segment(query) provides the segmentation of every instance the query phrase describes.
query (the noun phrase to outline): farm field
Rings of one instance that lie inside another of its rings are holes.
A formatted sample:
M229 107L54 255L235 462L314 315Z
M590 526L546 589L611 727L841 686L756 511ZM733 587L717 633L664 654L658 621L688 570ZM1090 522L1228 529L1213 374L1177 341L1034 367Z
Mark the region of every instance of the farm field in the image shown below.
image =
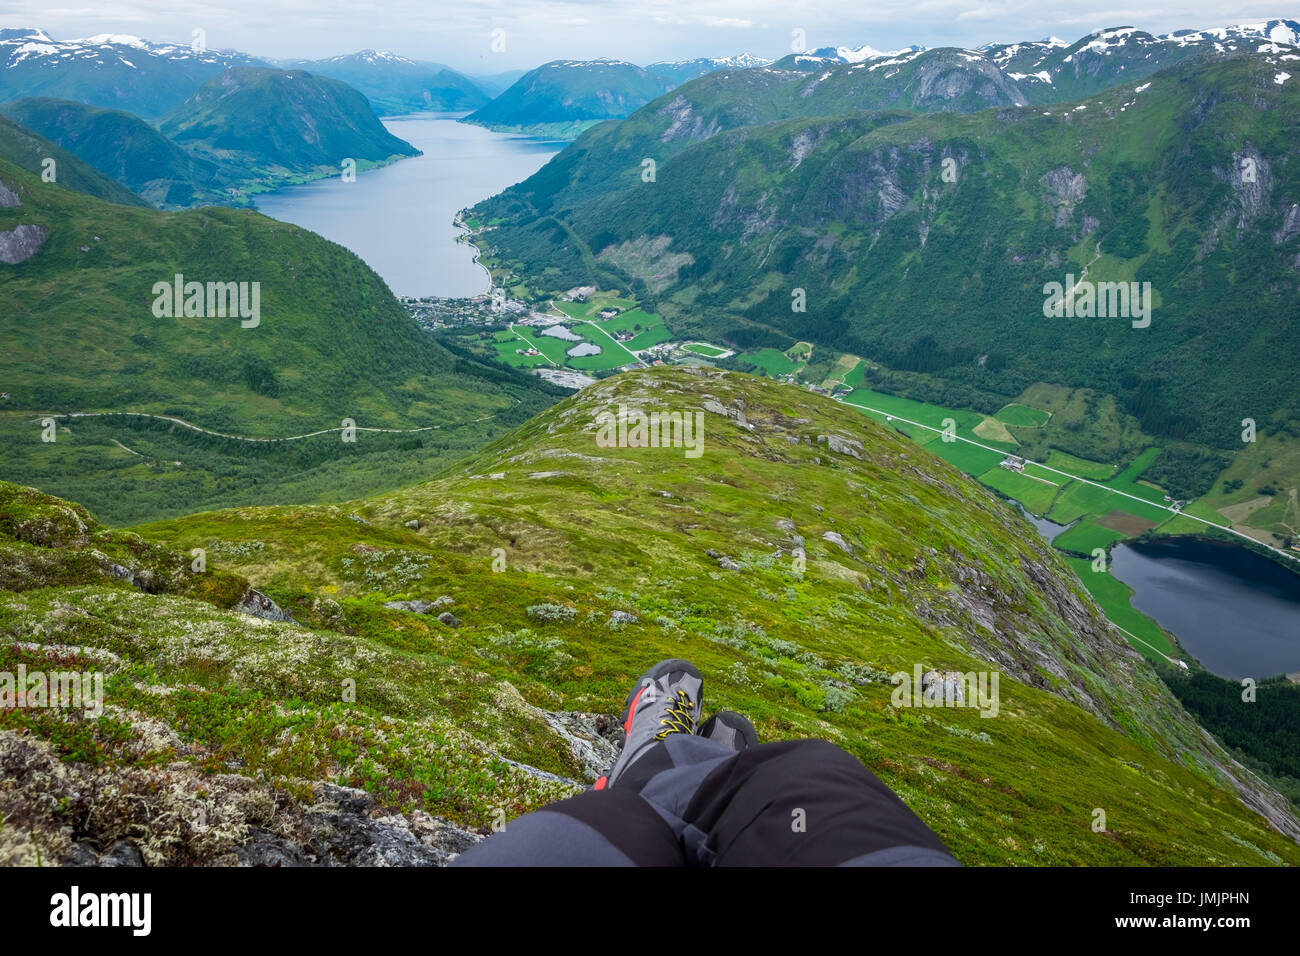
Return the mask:
M692 342L682 346L683 351L711 358L715 358L725 355L727 351L726 349L704 343Z
M610 319L592 321L598 328L610 333L627 332L635 333L633 338L621 344L629 350L635 352L671 340L672 335L659 314L645 312L638 308L632 308Z
M774 348L766 348L752 352L741 353L740 358L752 363L762 369L770 376L775 377L792 373L801 366L789 358L784 352Z
M508 329L496 332L493 338L498 359L507 364L519 368L530 368L540 366L548 366L552 364L545 355L530 356L518 354L518 349L527 348L529 343L521 339Z
M1161 452L1160 447L1152 447L1145 450L1116 477L1107 482L1107 486L1159 503L1164 504L1164 495L1162 491L1140 481L1140 476Z
M1041 517L1049 510L1057 494L1068 480L1048 473L1032 474L1027 467L1025 475L997 466L995 466L977 477L984 484L1019 502L1034 515Z
M584 356L565 356L570 367L581 370L602 370L616 368L639 361L637 357L596 323L577 323L570 328L576 334L583 336L584 340L601 348L602 352L598 355Z
M1106 571L1093 571L1091 559L1070 557L1067 561L1075 571L1084 587L1101 607L1110 621L1130 633L1124 635L1133 647L1148 658L1158 659L1157 654L1176 656L1175 649L1165 632L1157 624L1131 606L1133 590Z
M556 299L553 303L556 309L571 318L581 320L596 320L601 310L615 308L625 313L636 308L637 303L633 300L619 297L615 292L596 292L584 302L576 302Z
M1205 527L1189 518L1170 514L1163 490L1141 481L1141 475L1160 453L1160 447L1147 447L1118 475L1114 466L1053 450L1048 454L1047 466L1097 483L1074 481L1027 460L1024 475L998 467L1004 453L1015 453L1015 445L990 438L988 424L999 422L972 411L951 409L881 393L862 387L863 368L860 364L844 380L855 389L843 401L866 410L880 421L896 415L890 424L950 463L1025 506L1032 513L1066 525L1090 518L1088 525L1062 535L1063 546L1085 553L1168 522L1170 533L1190 533ZM899 417L940 429L946 417L956 422L956 435L979 442L984 448L964 442L943 442L937 433L900 422ZM999 417L1027 421L1039 410L1014 402L1000 410ZM1187 511L1224 525L1227 521L1207 507L1192 503ZM1046 421L1044 411L1036 418Z
M1013 403L1005 406L996 413L995 418L1007 425L1015 427L1040 427L1046 424L1051 417L1051 413L1019 403Z
M1110 488L1131 493L1127 487L1109 484L1104 487L1074 481L1057 499L1052 509L1047 516L1050 520L1063 524L1068 524L1088 515L1105 515L1118 510L1155 524L1162 522L1170 516L1167 507L1143 500L1138 500L1111 493ZM1146 488L1147 492L1163 497L1152 489Z
M1114 529L1108 528L1086 519L1074 525L1054 539L1053 544L1058 549L1080 554L1091 555L1096 548L1108 549L1112 544L1125 538L1124 533Z
M1048 466L1091 480L1104 481L1115 475L1115 465L1093 461L1063 452L1058 449L1051 449L1046 462Z
M928 449L969 474L978 476L997 466L1007 452L1015 446L990 441L975 434L975 429L985 418L978 413L951 409L885 394L856 386L844 399L845 403L853 405L880 421L896 416L889 424L925 445ZM943 429L944 420L950 418L956 423L956 435L999 449L993 451L962 441L945 442L937 432L919 428L900 422L897 418L904 418L935 429ZM860 367L845 378L846 384L854 385L862 380Z
M1233 524L1225 517L1204 501L1194 501L1184 508L1182 514L1173 517L1160 526L1160 533L1173 535L1184 534L1203 534L1210 530L1202 521L1194 520L1190 515L1203 519L1221 527L1229 528Z
M551 336L544 336L536 329L531 327L517 325L511 327L511 332L537 349L554 365L564 365L567 359L566 350L574 344ZM523 355L515 358L524 359Z

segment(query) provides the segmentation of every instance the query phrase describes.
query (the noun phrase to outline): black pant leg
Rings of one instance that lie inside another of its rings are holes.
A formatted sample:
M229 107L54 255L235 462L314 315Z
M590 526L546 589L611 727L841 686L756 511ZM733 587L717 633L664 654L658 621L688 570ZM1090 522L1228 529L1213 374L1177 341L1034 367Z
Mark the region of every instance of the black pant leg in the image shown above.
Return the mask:
M684 820L708 834L706 845L718 866L957 865L940 840L892 791L853 756L826 741L802 740L772 743L745 750L716 769L702 782L686 811Z
M581 793L509 822L502 832L492 835L454 860L452 866L630 866L675 867L687 865L679 840L667 823L643 798L629 790L614 788Z

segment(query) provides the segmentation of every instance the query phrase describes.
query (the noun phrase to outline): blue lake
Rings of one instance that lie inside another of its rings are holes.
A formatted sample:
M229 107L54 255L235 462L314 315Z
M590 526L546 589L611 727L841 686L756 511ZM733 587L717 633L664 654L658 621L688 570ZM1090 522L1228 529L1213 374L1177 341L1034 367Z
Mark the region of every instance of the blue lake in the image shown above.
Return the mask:
M460 232L452 223L456 213L525 179L544 165L565 144L499 133L455 121L461 114L426 114L385 118L385 128L422 151L424 155L358 174L354 182L344 182L340 176L279 190L257 197L257 209L270 217L303 226L354 251L383 277L395 294L411 296L466 297L488 291L488 272L474 261L475 251L471 245L455 241Z

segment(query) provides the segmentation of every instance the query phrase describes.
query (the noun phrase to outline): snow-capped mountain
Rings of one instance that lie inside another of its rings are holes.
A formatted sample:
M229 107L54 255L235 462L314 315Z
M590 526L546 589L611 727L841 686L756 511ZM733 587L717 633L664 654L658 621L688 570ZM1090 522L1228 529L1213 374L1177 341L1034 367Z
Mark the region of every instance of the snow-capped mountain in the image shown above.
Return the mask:
M986 44L978 49L1004 70L1014 70L1021 66L1038 65L1044 58L1057 49L1068 47L1070 43L1056 37L1048 37L1041 40L1001 44Z
M343 54L321 60L316 62L328 64L361 63L374 66L395 65L415 66L416 61L389 51L379 51L371 49L366 49L353 54Z
M1267 21L1199 31L1180 31L1161 38L1181 44L1205 43L1220 44L1234 48L1244 43L1263 45L1272 44L1282 48L1300 46L1300 23L1294 20L1274 19ZM1256 52L1279 52L1276 50L1263 50L1256 46Z
M839 46L817 48L805 54L798 54L802 58L810 57L826 61L857 64L862 62L884 58L894 58L925 51L925 47L915 45L892 51L880 51L868 45L858 47Z
M1300 22L1282 18L1204 30L1183 30L1158 36L1127 25L1098 30L1072 43L1053 36L1039 40L987 44L969 53L987 58L1023 90L1031 103L1042 103L1080 98L1120 83L1141 79L1191 57L1251 52L1274 53L1300 48ZM870 70L907 63L925 49L915 46L887 53L870 46L829 46L782 58L775 67L809 72L840 64L867 64Z
M676 85L684 83L703 75L721 70L747 69L770 64L772 60L747 53L732 56L698 58L678 61L650 63L646 68L648 72L665 77Z
M1078 99L1119 83L1142 79L1191 57L1243 53L1274 53L1300 46L1300 22L1276 19L1205 30L1184 30L1159 36L1128 26L1100 29L1070 44L1055 38L1035 42L989 45L981 50L1021 87L1034 103Z
M41 29L0 29L0 102L28 96L50 96L125 110L149 118L160 116L176 106L206 80L234 65L265 65L260 60L238 52L206 48L201 35L192 44L152 42L133 35L105 34L67 41L55 40Z

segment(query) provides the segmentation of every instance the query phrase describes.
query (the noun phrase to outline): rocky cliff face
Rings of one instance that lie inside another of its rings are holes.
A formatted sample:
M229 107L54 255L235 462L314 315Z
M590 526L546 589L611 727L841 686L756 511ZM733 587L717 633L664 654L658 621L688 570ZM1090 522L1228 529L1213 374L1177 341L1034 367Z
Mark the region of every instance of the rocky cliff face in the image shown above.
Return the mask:
M0 233L0 262L12 265L22 263L37 253L47 237L47 232L43 226L24 224Z

